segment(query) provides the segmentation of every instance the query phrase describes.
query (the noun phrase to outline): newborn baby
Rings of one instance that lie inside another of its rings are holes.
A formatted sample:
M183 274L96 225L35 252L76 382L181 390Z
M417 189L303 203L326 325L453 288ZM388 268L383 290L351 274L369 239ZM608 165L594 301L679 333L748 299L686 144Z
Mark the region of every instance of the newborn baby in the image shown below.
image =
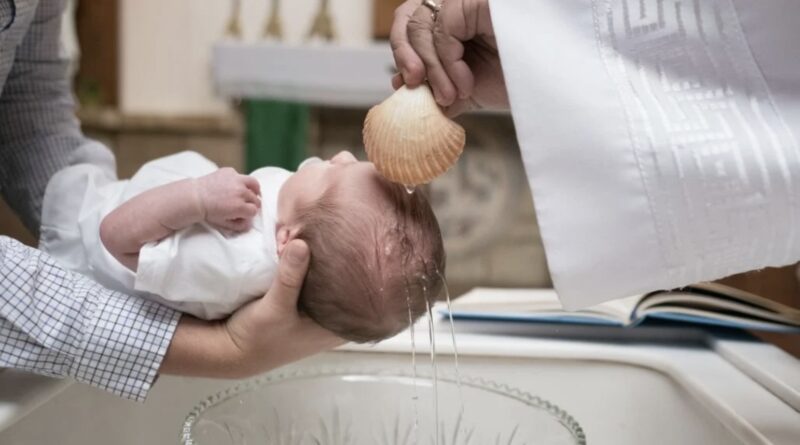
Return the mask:
M229 168L221 169L195 152L183 152L146 163L130 180L117 180L112 155L94 148L54 176L47 187L43 207L40 247L74 270L91 276L110 288L136 293L205 319L223 318L250 300L266 294L276 271L278 258L291 239L302 239L310 246L311 260L299 300L300 310L347 341L372 342L397 334L425 311L427 298L433 303L440 293L445 264L441 233L430 206L422 193L410 193L380 176L371 163L357 161L349 152L343 152L326 161L313 158L304 162L296 173L273 167L264 167L244 176Z

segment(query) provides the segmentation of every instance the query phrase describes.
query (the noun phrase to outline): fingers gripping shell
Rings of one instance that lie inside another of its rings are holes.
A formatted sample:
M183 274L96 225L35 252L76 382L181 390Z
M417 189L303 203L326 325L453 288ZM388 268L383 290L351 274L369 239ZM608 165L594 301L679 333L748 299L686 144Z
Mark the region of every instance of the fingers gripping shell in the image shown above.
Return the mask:
M436 102L430 89L426 84L412 89L403 86L383 102L370 109L365 120L363 135L366 151L369 159L381 174L391 181L410 186L428 183L448 170L457 161L463 150L465 143L465 132L462 127L445 116Z

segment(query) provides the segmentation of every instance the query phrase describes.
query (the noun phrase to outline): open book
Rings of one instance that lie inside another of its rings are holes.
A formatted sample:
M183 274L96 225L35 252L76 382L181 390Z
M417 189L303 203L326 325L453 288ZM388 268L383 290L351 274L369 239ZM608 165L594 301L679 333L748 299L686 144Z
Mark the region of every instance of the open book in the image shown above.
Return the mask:
M452 303L452 314L454 318L487 320L499 320L627 326L634 326L649 318L757 330L800 333L800 309L796 309L741 290L714 283L705 283L670 291L659 291L643 295L620 299L572 312L563 310L554 289L513 289L479 288L474 289Z

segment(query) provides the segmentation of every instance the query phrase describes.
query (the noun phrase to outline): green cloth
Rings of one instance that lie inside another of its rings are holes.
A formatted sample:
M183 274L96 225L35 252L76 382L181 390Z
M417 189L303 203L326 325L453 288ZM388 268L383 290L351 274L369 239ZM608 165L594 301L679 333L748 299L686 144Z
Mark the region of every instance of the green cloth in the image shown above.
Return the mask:
M244 105L246 124L246 167L248 172L264 166L275 166L295 171L301 161L307 157L306 148L308 136L309 111L308 106L301 104L264 100L245 100Z

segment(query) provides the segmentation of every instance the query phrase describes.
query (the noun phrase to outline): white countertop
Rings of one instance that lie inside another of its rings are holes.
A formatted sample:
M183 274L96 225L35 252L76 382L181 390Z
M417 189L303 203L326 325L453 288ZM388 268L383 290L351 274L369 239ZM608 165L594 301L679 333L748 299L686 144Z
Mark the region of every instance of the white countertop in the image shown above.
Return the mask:
M72 383L70 380L59 380L7 369L2 369L0 373L0 432L35 409L42 404L62 391Z
M733 425L752 425L737 432L750 443L787 443L781 435L800 433L800 361L769 344L758 341L719 338L696 329L675 329L673 340L669 331L649 331L645 329L623 329L610 336L612 330L545 326L515 323L488 323L473 324L456 321L459 353L472 356L539 358L617 362L646 367L668 375L683 386L692 390L698 400L713 407L722 420L728 419ZM62 391L72 383L67 380L57 380L6 370L0 372L0 430L5 429ZM409 352L411 336L406 332L375 346L345 345L341 351L367 351L373 353ZM440 320L436 326L437 354L447 355L453 352L449 323ZM415 329L418 354L426 353L428 332L424 319ZM662 340L653 341L654 336ZM697 338L706 339L698 343Z

